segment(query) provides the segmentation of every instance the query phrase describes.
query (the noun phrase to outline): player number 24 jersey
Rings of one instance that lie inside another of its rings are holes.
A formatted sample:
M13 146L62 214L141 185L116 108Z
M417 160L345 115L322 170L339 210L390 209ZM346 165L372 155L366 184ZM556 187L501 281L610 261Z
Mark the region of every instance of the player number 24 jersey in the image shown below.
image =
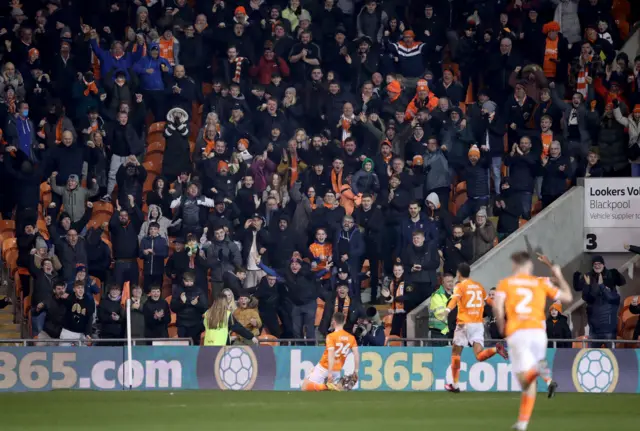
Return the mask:
M329 334L326 338L326 345L324 353L320 361L321 366L328 370L329 366L329 349L333 348L333 355L335 359L333 370L328 371L340 371L353 348L357 346L357 343L353 335L343 330L341 330Z

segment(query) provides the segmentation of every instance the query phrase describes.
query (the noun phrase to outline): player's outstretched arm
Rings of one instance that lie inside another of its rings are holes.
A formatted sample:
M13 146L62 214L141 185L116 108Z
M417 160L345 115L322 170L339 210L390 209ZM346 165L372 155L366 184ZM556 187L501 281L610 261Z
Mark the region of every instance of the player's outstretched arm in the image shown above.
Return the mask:
M543 263L550 268L553 275L556 279L559 290L557 298L560 302L565 303L569 303L572 301L573 297L572 291L568 283L564 277L561 269L559 265L553 264L547 256L538 253L538 260Z

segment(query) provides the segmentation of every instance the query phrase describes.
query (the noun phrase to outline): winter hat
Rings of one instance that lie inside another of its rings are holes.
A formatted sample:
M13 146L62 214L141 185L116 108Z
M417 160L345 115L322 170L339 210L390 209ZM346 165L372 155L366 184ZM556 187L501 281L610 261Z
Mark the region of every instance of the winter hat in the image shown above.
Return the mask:
M416 91L429 91L429 88L427 80L421 79L417 81Z
M46 241L40 236L39 235L36 239L35 244L35 248L38 249L44 248L48 248Z
M234 11L234 15L242 14L247 15L245 7L241 6L238 6Z
M559 32L560 30L560 25L557 21L552 21L544 25L542 30L545 35L549 33L550 32Z
M380 145L381 147L386 145L390 147L392 147L392 145L390 141L385 139L385 140L382 141Z
M364 169L366 164L369 163L371 163L371 169L374 170L372 169L376 166L371 158L365 158L362 163L362 169Z
M554 302L554 304L553 302L549 308L549 312L550 311L554 309L557 310L560 315L562 312L562 304L558 302Z
M633 111L634 115L636 113L640 113L640 104L636 104L634 107Z
M441 205L440 202L438 195L436 193L432 192L427 197L425 201L425 203L428 203L429 202L433 204L436 209L439 209Z
M469 149L468 154L468 156L470 156L474 155L478 157L480 157L480 151L476 145L474 145Z
M415 33L411 30L405 30L402 34L403 37L411 37L415 38Z
M594 255L592 259L592 264L598 263L605 264L603 257L600 255Z
M82 264L78 264L77 266L76 264L76 274L81 272L85 272L86 270L86 266Z
M482 108L483 109L489 113L493 113L496 112L497 106L498 105L494 102L490 100L483 103Z
M338 24L336 27L335 32L336 36L337 34L341 34L346 35L346 29L344 25L342 24Z
M424 160L422 156L420 155L415 155L412 160L412 165L415 166L421 166L424 164Z
M479 207L481 208L477 211L476 216L485 217L486 219L487 215L486 207L482 206L484 207Z
M74 181L79 184L79 179L78 175L74 174L70 174L67 180L67 182L72 181Z
M386 88L388 93L401 93L402 89L401 88L400 82L396 80L394 80L388 84Z
M218 164L217 169L218 174L223 169L227 169L225 170L229 171L229 165L228 163L224 161L220 161Z
M145 6L142 5L138 7L136 11L136 15L139 15L144 12L148 13L148 8Z
M301 21L306 20L311 21L311 16L308 11L304 10L302 10L302 11L298 17L299 21Z
M349 269L347 264L343 262L338 266L338 273L344 273L348 274L349 273Z

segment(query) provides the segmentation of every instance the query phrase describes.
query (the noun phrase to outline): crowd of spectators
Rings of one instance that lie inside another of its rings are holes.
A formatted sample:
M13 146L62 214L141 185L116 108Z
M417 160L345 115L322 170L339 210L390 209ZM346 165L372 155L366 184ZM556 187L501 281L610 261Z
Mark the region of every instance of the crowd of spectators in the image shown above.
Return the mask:
M121 308L123 295L133 299L134 334L147 337L167 337L171 328L199 344L204 313L218 294L225 293L235 320L253 334L309 340L328 332L331 313L341 310L347 317L347 328L371 325L375 313L364 306L388 303L392 335L404 334L406 314L428 298L441 304L450 293L457 265L476 261L538 211L554 202L579 176L640 176L640 60L619 52L638 14L638 2L599 0L255 0L228 2L221 0L14 0L0 8L0 128L0 212L4 220L15 220L18 277L25 300L29 296L33 335L52 338L123 337L126 317ZM432 322L446 339L448 322ZM585 298L594 290L585 285Z

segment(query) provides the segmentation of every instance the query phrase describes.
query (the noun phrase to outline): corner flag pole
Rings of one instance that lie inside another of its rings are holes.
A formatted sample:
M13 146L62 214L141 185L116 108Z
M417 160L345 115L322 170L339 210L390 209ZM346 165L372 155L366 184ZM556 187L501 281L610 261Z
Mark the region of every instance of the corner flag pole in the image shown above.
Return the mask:
M128 383L129 389L133 389L133 374L132 351L132 340L131 317L131 300L129 297L126 302L126 312L127 334L127 350L128 358L127 363Z

